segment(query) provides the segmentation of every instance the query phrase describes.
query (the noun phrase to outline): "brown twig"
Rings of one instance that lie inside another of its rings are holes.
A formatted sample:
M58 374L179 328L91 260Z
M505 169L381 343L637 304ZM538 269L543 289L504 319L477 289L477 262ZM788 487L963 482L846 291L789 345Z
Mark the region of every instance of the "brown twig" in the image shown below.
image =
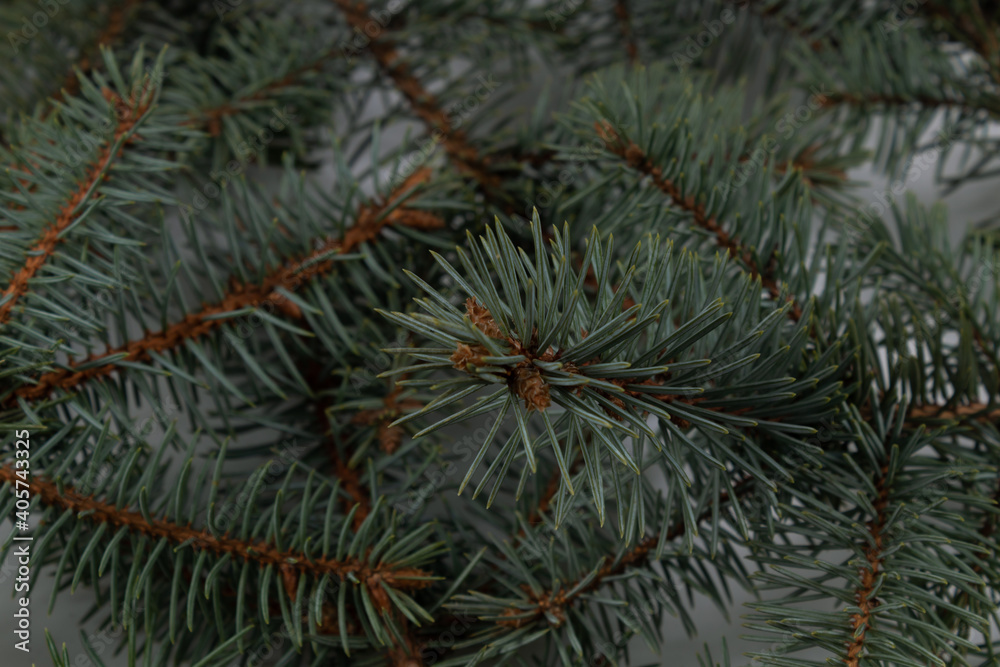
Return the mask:
M354 516L354 529L357 530L368 516L371 509L370 494L357 470L351 467L340 453L338 440L333 431L332 425L324 404L319 402L316 405L317 418L327 440L327 451L336 477L340 480L341 488L347 493L348 497L343 499L342 508L345 514L357 507Z
M371 506L370 493L356 469L352 468L340 453L339 441L333 431L333 425L326 410L331 406L322 402L317 402L316 407L318 421L328 439L328 453L336 475L341 482L341 486L348 494L343 503L343 509L346 514L357 506L354 518L355 530L359 527L370 512ZM402 427L392 427L388 425L398 416L400 411L417 407L421 404L413 399L397 400L402 388L394 387L383 399L384 408L380 410L367 410L357 413L351 420L354 424L377 425L380 448L388 454L392 454L401 442L403 435ZM320 384L317 379L313 386Z
M632 25L627 0L616 0L615 7L615 12L619 22L621 30L625 43L625 47L629 62L634 65L638 59L638 50Z
M38 377L35 384L19 387L11 396L34 400L42 399L58 388L69 390L89 380L106 376L115 371L118 360L94 364L101 359L124 355L123 360L135 362L147 361L151 353L177 348L187 340L202 337L227 322L217 315L269 303L274 304L288 316L301 317L299 307L281 295L280 290L293 291L314 278L327 274L334 268L334 260L321 258L332 253L344 254L377 237L386 226L395 225L424 229L437 229L445 225L442 219L430 213L398 206L383 218L379 219L389 205L400 204L400 198L405 192L429 179L430 169L424 168L414 172L383 203L373 206L363 205L359 211L356 224L347 231L342 239L328 240L308 255L287 263L267 275L258 283L235 284L220 302L208 305L161 331L149 333L142 338L72 364L67 368L49 372ZM77 368L84 364L89 366L83 370Z
M547 612L557 619L564 618L565 611L583 595L597 590L609 578L621 575L629 568L645 564L662 538L668 542L685 534L687 527L683 520L679 520L669 529L665 536L655 534L647 537L616 559L602 566L587 585L580 588L571 596L564 593L576 588L580 580L569 582L561 586L559 592L545 591L538 594L531 594L531 598L537 605L535 612L528 616L523 616L523 610L511 608L511 616L515 615L519 617L497 621L498 626L521 627L544 617ZM718 500L719 504L740 500L753 491L754 478L747 477L734 484L731 491L721 493ZM697 517L696 523L700 523L715 515L711 505ZM589 571L582 574L581 579L590 575Z
M464 131L453 128L447 113L442 109L435 98L410 71L407 63L400 55L393 40L382 31L372 37L368 47L384 74L390 78L396 87L409 103L414 112L425 124L436 140L441 142L448 157L458 170L472 177L487 197L493 200L499 200L500 178L488 170L489 159L482 156L468 141ZM370 19L368 6L363 2L353 2L349 0L334 0L335 4L342 10L352 28L364 30Z
M262 542L255 543L226 536L218 537L206 530L200 530L163 519L147 520L141 512L129 510L78 492L71 487L59 485L43 476L35 474L26 482L31 496L38 497L43 504L70 511L92 523L121 527L156 540L164 538L175 544L182 544L195 550L230 556L257 564L261 567L274 566L283 572L304 573L318 578L328 574L344 579L351 576L366 583L369 587L385 596L380 583L402 589L420 589L429 585L429 573L414 567L395 567L383 564L373 567L362 558L339 560L288 551L280 551L272 545ZM23 483L13 465L0 465L0 482L12 484Z
M864 648L866 635L871 626L871 612L880 603L872 596L878 582L884 551L883 539L886 517L885 511L888 504L889 489L886 483L888 467L884 465L876 482L877 495L873 504L876 514L867 525L872 543L865 549L867 565L861 572L861 583L855 594L855 601L860 611L851 615L851 623L853 630L853 639L849 642L844 662L849 667L859 667L859 659Z
M1000 423L1000 408L989 409L986 404L978 403L948 408L933 404L914 405L908 410L906 425L912 427L930 422L941 421L953 421L962 422L969 419L985 423Z
M110 165L126 146L137 139L136 128L149 112L149 103L145 102L120 110L119 122L113 136L109 139L90 167L84 180L79 183L68 200L60 209L54 221L46 227L36 244L29 250L24 266L13 273L11 283L0 296L9 298L0 308L0 325L8 321L12 311L18 300L27 292L30 280L34 278L54 252L61 240L60 236L77 218L76 212L93 192L99 182L108 178ZM112 149L123 137L125 138L117 153L113 153ZM105 96L110 101L118 97L106 89Z
M694 197L690 196L685 197L678 186L662 175L662 170L654 164L638 145L633 142L626 144L608 122L596 123L596 130L610 152L621 158L632 168L649 177L655 186L671 198L674 204L680 208L691 213L696 224L715 235L717 245L727 251L729 255L742 261L753 277L760 277L762 285L776 301L785 300L792 304L787 316L797 323L802 317L802 309L791 295L785 295L771 272L763 271L758 265L750 249L741 243L724 230L716 218L708 215L703 205L695 201Z

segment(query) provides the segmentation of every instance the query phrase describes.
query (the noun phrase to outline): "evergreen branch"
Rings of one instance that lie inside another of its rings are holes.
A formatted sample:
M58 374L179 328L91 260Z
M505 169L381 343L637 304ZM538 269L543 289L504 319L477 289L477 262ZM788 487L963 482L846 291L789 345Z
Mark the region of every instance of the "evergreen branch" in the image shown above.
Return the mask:
M439 135L445 151L458 170L472 177L489 198L497 199L500 179L488 170L488 163L468 141L464 131L454 129L447 114L420 80L409 71L409 65L400 55L393 40L384 34L372 36L369 47L380 68L407 100L415 113L425 124L432 135ZM369 7L363 2L353 2L349 0L334 0L335 4L341 9L351 27L363 32L369 19Z
M317 400L315 407L317 421L325 438L327 438L327 450L334 473L340 481L341 487L349 496L342 501L344 514L354 511L354 526L356 531L368 516L371 510L370 494L357 470L351 467L341 454L338 439L334 432L328 410L336 404L332 402L336 397L332 396L330 401ZM318 368L314 368L310 374L312 387L321 391L328 382L322 379Z
M504 615L518 617L515 619L499 619L495 624L504 627L519 628L534 622L550 614L559 621L555 627L561 626L566 611L582 596L597 590L610 578L622 575L630 568L642 567L657 553L660 542L670 542L684 535L689 528L694 528L715 516L716 506L731 502L738 502L754 491L755 478L745 477L733 484L731 491L725 491L719 495L718 505L713 502L698 516L693 527L680 519L663 534L657 533L646 537L637 544L592 572L584 573L579 579L562 584L555 590L548 589L538 593L529 593L536 606L535 612L526 615L523 608L510 608Z
M964 42L983 59L994 81L1000 85L1000 42L998 42L998 32L1000 28L996 21L988 20L979 1L972 1L966 6L961 2L957 8L953 2L947 4L934 1L928 3L926 10L931 17L941 19L950 32ZM978 29L977 25L985 26L985 30Z
M415 399L399 399L403 386L393 383L389 392L383 399L383 408L375 410L363 410L354 415L352 423L377 427L377 437L381 450L387 454L393 454L400 446L404 434L403 427L391 425L403 412L421 408L423 404ZM405 380L408 375L404 374L399 380Z
M763 271L756 262L750 249L728 234L716 219L707 215L704 206L696 202L692 196L685 197L680 189L669 179L663 177L661 169L654 164L634 142L625 143L610 124L605 121L595 124L595 129L609 151L625 161L628 166L651 179L652 183L672 200L674 205L692 214L694 222L714 235L718 246L725 249L730 256L740 260L747 268L753 277L760 277L761 283L775 301L779 302L783 299L792 305L787 314L793 322L798 322L802 316L802 309L792 295L784 296L781 288L775 279L772 271L765 267Z
M349 499L344 499L343 508L346 514L356 507L354 518L355 529L359 528L371 511L371 505L369 494L357 470L349 466L340 453L330 420L323 404L317 402L317 410L324 435L328 438L327 450L332 464L334 473L341 483L341 487L347 492Z
M635 36L633 32L628 4L628 0L616 0L615 5L615 12L620 24L621 31L624 39L626 52L629 62L634 65L638 59L638 49L636 43Z
M439 347L415 350L430 368L454 368L465 375L443 384L449 388L427 406L396 421L400 424L459 400L480 388L492 391L478 402L420 431L418 437L459 419L499 407L504 412L513 405L519 426L503 449L506 453L523 446L529 471L536 472L536 448L551 446L569 494L575 493L566 459L586 445L573 436L561 445L560 429L579 435L590 431L613 456L612 461L639 475L640 467L616 440L620 437L651 438L658 450L661 440L646 421L655 414L668 440L676 434L687 448L698 447L683 431L696 426L701 433L732 437L734 427L754 432L811 434L818 415L795 408L796 391L776 393L767 406L752 406L750 396L738 398L739 379L715 385L711 378L685 370L713 363L709 356L728 345L713 335L711 346L701 352L691 346L731 319L731 314L718 312L724 303L699 290L696 303L683 304L690 285L665 278L669 275L682 276L696 256L686 252L675 258L670 245L661 253L657 238L634 248L620 289L611 289L615 281L602 244L596 232L590 235L584 266L594 268L598 294L582 298L586 273L572 269L565 245L569 230L554 230L550 253L545 250L537 214L531 226L535 241L534 260L514 247L500 224L480 239L483 252L472 246L472 259L458 249L467 278L438 255L438 263L454 278L466 297L464 314L424 282L420 284L431 297L416 302L431 314L382 313L386 318L435 342ZM789 305L741 315L743 333L729 343L747 354L738 361L720 366L716 379L752 363L763 354L783 356L791 348L753 352L746 346L777 326ZM834 411L840 386L835 381L820 385L818 379L799 385L820 393L805 399ZM531 438L526 427L537 413L546 429L542 438ZM737 278L748 294L759 287L759 282L744 274ZM490 436L467 475L469 479L491 444ZM712 442L724 459L732 456L726 444ZM663 317L668 303L677 303L676 317ZM635 296L636 304L622 312L627 293ZM492 288L491 263L501 284ZM432 379L408 381L410 385L435 383ZM723 272L725 259L718 257L716 271ZM592 473L585 481L592 486L599 483ZM602 496L605 490L594 487L592 496ZM826 377L836 368L828 367L819 372ZM508 300L497 299L501 285ZM718 334L729 340L725 328Z
M186 340L198 338L224 325L227 320L218 315L272 302L290 317L301 317L300 309L281 295L280 290L294 291L309 281L328 274L335 266L335 259L323 259L333 254L347 254L362 244L376 239L385 227L396 225L425 230L442 228L445 224L442 219L431 213L401 207L414 193L406 193L429 178L431 170L424 168L414 172L381 203L373 205L363 204L359 209L356 224L347 230L343 238L327 240L312 252L269 273L257 284L241 283L234 285L221 301L207 306L162 330L76 363L71 363L68 367L43 374L32 384L19 387L11 396L34 400L44 399L56 389L69 390L89 380L109 375L116 369L119 360L135 362L148 360L151 352L159 352L177 348ZM116 358L114 362L100 363L103 358ZM76 369L86 363L86 370Z
M375 591L381 591L381 582L399 589L419 589L428 586L429 572L413 567L395 567L390 564L369 565L364 558L355 557L341 560L311 557L304 553L281 551L266 543L254 543L224 536L219 538L206 530L199 530L163 519L147 520L141 512L126 509L80 493L68 486L60 487L56 482L36 474L27 483L32 497L38 497L43 504L63 510L72 511L88 522L126 528L132 532L156 539L166 539L175 544L188 546L198 551L206 551L252 562L262 567L273 566L283 573L290 572L304 573L319 578L327 574L338 576L343 580L352 577L362 580ZM0 464L0 483L14 484L19 481L23 483L14 466Z
M875 510L875 516L867 525L872 543L865 549L867 566L861 573L861 584L855 594L855 600L860 611L851 615L851 622L854 632L853 639L847 647L845 663L848 667L859 667L859 660L865 645L866 634L871 625L871 610L880 603L873 597L879 578L884 549L883 540L883 532L886 521L886 509L888 505L889 491L887 482L888 466L883 466L875 483L876 497L872 504Z
M92 198L99 183L109 178L111 164L124 148L137 140L136 130L149 113L151 101L146 95L146 88L138 98L145 101L132 101L126 108L118 95L106 89L104 93L106 99L120 109L126 109L125 113L121 114L114 134L105 140L105 144L95 160L91 163L84 179L78 183L66 203L62 206L56 219L52 221L29 252L23 267L14 273L10 284L0 296L0 326L7 322L16 303L28 291L29 283L52 255L61 241L61 234L78 219L78 213L85 202Z
M320 397L316 404L317 420L327 441L327 451L335 474L348 496L343 502L344 514L348 513L356 507L354 523L357 529L371 511L371 493L362 476L349 462L350 451L346 457L341 453L340 439L334 431L330 410L337 406L341 396L335 393L323 397L322 392L329 388L329 381L321 381L316 368L311 374L310 384ZM421 403L414 399L399 399L403 387L391 382L391 390L382 398L383 408L360 410L350 420L352 425L375 426L377 439L381 450L388 455L393 455L402 443L405 432L402 426L392 426L392 422L404 412L422 407Z
M977 544L975 527L963 525L947 502L954 492L961 497L967 480L981 478L983 461L964 456L943 460L923 453L929 445L939 450L940 434L921 429L905 434L899 401L883 406L873 393L871 421L865 422L856 407L849 407L843 437L850 443L848 451L824 451L822 466L802 470L802 481L785 487L791 498L779 504L783 521L756 542L762 565L758 586L788 591L784 599L751 603L759 613L751 618L765 623L747 626L764 633L757 641L771 641L776 633L784 639L776 649L755 655L771 666L789 664L784 656L815 646L835 654L842 663L855 667L886 657L888 647L899 662L922 664L932 656L963 656L971 646L966 632L953 630L956 622L978 632L988 632L988 622L973 604L960 608L947 602L957 590L993 607L978 590L984 583L972 568L976 554L986 551ZM813 595L835 599L846 604L831 612L796 613L795 608ZM915 590L923 602L918 607L904 603ZM863 460L877 470L872 474L857 464ZM892 386L886 396L896 396L900 387ZM846 588L835 582L842 578L851 583ZM934 664L945 664L945 659L933 659ZM830 503L829 495L842 500Z

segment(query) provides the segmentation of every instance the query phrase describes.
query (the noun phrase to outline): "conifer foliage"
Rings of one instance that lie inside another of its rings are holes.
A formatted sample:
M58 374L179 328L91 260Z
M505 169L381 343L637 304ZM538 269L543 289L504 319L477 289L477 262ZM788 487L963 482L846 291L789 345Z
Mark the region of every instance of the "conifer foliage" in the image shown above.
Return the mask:
M79 665L633 665L639 641L656 650L668 625L696 634L691 605L708 600L741 619L760 650L730 655L725 638L707 637L702 665L999 665L1000 241L990 209L956 242L941 205L926 207L904 193L912 176L931 171L944 194L997 176L1000 100L1000 4L983 0L501 1L12 0L0 8L9 65L0 79L0 517L13 523L0 554L13 563L30 537L31 635L19 638L38 664ZM46 628L46 614L75 592L93 602L78 627ZM889 176L889 190L868 198L846 172L863 165ZM754 593L752 604L734 604L735 587Z

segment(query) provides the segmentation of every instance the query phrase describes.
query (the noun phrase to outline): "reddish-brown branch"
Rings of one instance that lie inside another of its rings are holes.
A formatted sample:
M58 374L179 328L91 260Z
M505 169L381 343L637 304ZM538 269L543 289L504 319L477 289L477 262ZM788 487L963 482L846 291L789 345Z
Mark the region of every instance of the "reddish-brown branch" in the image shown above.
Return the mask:
M63 510L70 510L91 523L103 523L118 528L123 527L156 540L165 538L175 544L183 544L195 550L230 556L265 567L271 564L283 572L302 573L317 577L329 574L345 580L350 574L384 596L380 582L399 589L420 589L429 585L429 572L413 567L395 567L384 564L373 567L360 558L341 560L312 556L290 551L281 551L266 542L254 543L226 536L218 537L205 530L200 530L163 519L147 520L141 512L119 507L80 493L70 487L60 487L54 482L40 475L31 475L27 483L30 496L39 498L43 504ZM0 465L0 483L16 484L20 479L15 468L9 465Z
M340 454L338 441L333 431L331 422L326 411L326 407L321 403L317 403L316 408L318 421L327 439L327 450L336 476L340 481L341 488L347 493L348 497L343 499L342 507L345 514L357 507L354 516L354 529L357 530L368 516L371 509L370 495L357 470L351 467Z
M317 420L327 440L328 452L335 474L340 481L341 487L347 494L342 503L344 514L348 513L357 505L354 517L354 524L356 531L371 511L370 492L358 471L350 466L340 453L340 441L334 433L333 426L327 411L331 406L328 402L318 401L315 406ZM377 426L379 440L381 449L391 455L401 443L403 435L403 428L388 426L402 411L420 407L420 403L412 399L398 400L402 389L392 382L392 388L383 399L383 410L364 410L357 413L351 420L353 424ZM329 383L320 378L318 372L314 371L310 375L310 383L313 388L322 391L328 388Z
M390 426L404 412L422 407L422 403L414 399L399 399L402 388L392 381L390 390L383 398L383 407L380 409L359 411L352 419L352 423L372 426L376 426L379 445L382 451L391 455L396 451L402 442L404 431L401 426ZM399 379L404 380L408 374L402 374Z
M511 608L510 616L519 615L514 619L497 621L498 626L521 627L542 618L547 612L557 619L564 619L564 612L583 595L594 591L601 587L608 579L622 574L630 567L639 566L647 562L661 538L661 534L654 534L645 538L619 558L601 567L590 582L570 596L564 592L575 589L579 580L562 585L558 594L548 590L531 596L538 606L534 614L530 616L521 616L523 610ZM740 500L753 491L754 478L746 477L733 484L731 491L720 493L718 505ZM684 521L679 520L670 528L665 536L665 541L669 542L683 535L687 527ZM711 505L697 517L697 523L705 522L714 515ZM589 576L589 571L582 576Z
M426 168L415 171L383 204L361 207L356 224L347 231L342 239L328 240L311 253L295 261L289 262L269 274L258 284L236 284L220 302L208 305L161 331L149 333L142 338L72 364L68 368L42 374L35 384L22 386L12 396L33 400L43 399L56 389L71 389L89 380L109 375L118 367L116 362L93 364L94 360L125 354L124 361L139 362L147 361L152 353L177 348L187 340L198 338L225 324L226 320L218 315L271 303L291 317L301 317L301 312L297 306L281 295L280 289L293 291L314 278L327 274L334 268L334 260L313 261L325 255L348 253L363 243L374 240L385 227L392 225L407 226L419 229L437 229L445 225L442 219L430 213L399 206L380 219L387 206L402 203L398 200L408 190L429 179L430 171ZM91 365L84 370L76 369L84 363Z
M631 64L635 64L638 59L638 51L630 16L627 0L616 0L615 7L615 12L618 19L625 44L626 53Z
M851 615L851 623L853 630L853 639L848 643L845 661L846 667L859 667L859 659L864 648L866 635L871 626L871 611L880 604L873 596L880 574L884 551L883 536L886 518L885 510L888 504L889 489L886 483L888 468L884 466L876 483L877 495L873 504L876 514L867 525L872 542L866 549L866 566L861 573L861 583L855 594L856 603L860 611Z
M989 409L986 404L978 403L958 406L952 408L945 408L939 405L929 404L912 406L907 413L907 426L914 426L921 423L936 421L953 421L962 422L971 419L979 422L1000 424L1000 408Z
M106 141L104 147L90 166L85 177L76 187L69 199L60 209L54 221L45 228L40 238L28 252L24 266L13 273L11 283L0 296L9 298L0 308L0 325L8 321L12 311L19 299L27 292L30 280L34 278L54 252L61 240L59 235L77 219L77 210L91 194L99 182L108 178L111 163L137 136L134 131L149 110L148 102L127 107L118 106L121 115L113 137ZM112 153L112 149L122 137L126 137L117 153ZM106 90L105 95L109 100L113 100L114 94Z
M608 122L596 123L596 130L608 149L627 163L632 168L650 178L655 186L668 196L676 206L691 213L696 224L715 235L717 245L742 262L754 277L760 277L762 285L776 301L785 300L793 304L788 313L791 320L797 322L801 319L802 309L792 296L784 294L771 272L758 266L750 249L742 244L722 228L717 219L708 215L703 205L697 202L692 196L684 197L679 187L670 180L664 177L660 168L654 165L638 145L633 142L626 144Z
M323 402L316 402L316 408L317 420L323 430L324 435L327 439L327 450L335 475L340 481L341 487L346 493L348 497L342 499L343 512L348 513L356 507L354 518L354 526L356 531L371 512L370 493L358 471L350 466L340 452L340 440L335 434L327 409L332 406ZM316 379L314 386L323 381Z
M397 614L397 621L403 629L403 635L402 642L392 645L386 653L386 657L392 667L421 667L424 663L421 652L423 647L423 642L406 620L401 614Z
M475 147L469 143L464 132L453 127L448 115L441 107L435 98L410 71L408 65L401 57L393 41L382 32L372 36L368 47L384 74L390 78L398 90L408 101L416 115L425 123L435 140L441 142L446 153L456 168L472 177L489 197L493 197L500 187L500 178L488 170L488 159L481 156ZM364 31L371 19L368 6L363 2L353 2L349 0L333 0L346 17L351 27Z

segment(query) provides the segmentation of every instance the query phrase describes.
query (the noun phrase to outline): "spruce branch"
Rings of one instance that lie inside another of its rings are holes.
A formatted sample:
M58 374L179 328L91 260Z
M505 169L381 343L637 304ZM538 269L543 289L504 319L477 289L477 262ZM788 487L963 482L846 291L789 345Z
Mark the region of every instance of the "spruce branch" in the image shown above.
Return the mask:
M732 257L741 261L754 277L760 277L764 287L775 300L780 302L783 298L792 304L787 316L797 323L802 317L803 310L791 295L784 296L771 271L762 272L751 250L725 231L716 218L708 216L703 205L696 202L693 196L684 196L679 188L670 180L663 177L661 169L653 164L652 160L644 154L641 148L633 142L626 143L606 120L605 122L595 125L597 133L610 151L625 161L628 166L649 177L654 185L668 196L677 207L692 214L694 222L714 235L717 245L725 250Z
M848 91L833 91L824 95L824 100L820 103L824 108L832 109L842 105L847 105L866 109L884 107L896 107L917 111L921 109L955 109L974 114L982 108L967 100L955 98L922 94L911 96L884 94L871 94L861 95Z
M344 501L344 512L354 511L355 530L359 528L371 511L370 492L363 483L361 477L356 470L349 465L340 454L338 438L332 433L332 426L326 411L330 406L325 406L321 403L317 403L317 410L323 434L330 439L327 446L334 473L341 483L342 488L346 491L350 499Z
M444 226L443 220L429 212L404 208L403 204L414 195L415 189L429 178L430 172L425 168L414 172L384 201L372 205L364 204L359 207L356 224L348 229L343 238L325 240L313 251L299 258L289 261L268 273L257 283L234 284L221 301L206 306L163 330L149 333L144 337L39 376L31 383L22 385L8 395L8 402L21 398L31 401L43 400L57 389L70 390L90 380L107 376L117 370L119 362L141 362L151 360L151 354L179 348L185 341L199 338L226 324L225 314L259 306L266 302L274 303L290 318L302 317L301 308L283 296L282 291L294 291L310 281L328 274L334 269L339 255L346 255L362 244L376 239L386 227L394 225L425 230L439 229Z
M575 605L585 606L592 594L620 579L632 569L647 567L651 561L658 560L665 545L683 536L690 530L697 531L699 525L713 519L718 519L720 507L730 503L741 502L755 490L755 480L749 476L734 482L729 491L725 491L696 517L691 524L686 516L674 523L665 531L647 536L631 547L619 549L609 556L603 556L595 566L583 573L579 578L559 583L557 588L536 590L525 587L523 600L503 600L475 591L465 595L456 596L449 608L487 614L499 628L514 629L524 628L543 621L555 629L569 622L568 611Z
M9 321L12 312L19 299L28 291L30 282L52 255L61 241L63 233L86 213L87 203L94 199L97 189L101 182L110 178L112 165L124 149L140 139L138 129L150 114L155 97L155 89L146 81L137 96L124 101L119 94L107 89L102 92L106 101L117 110L117 124L94 160L88 165L83 179L75 183L65 202L28 252L24 265L12 275L10 284L0 296L0 326Z
M629 63L634 65L638 59L638 50L632 28L631 19L628 4L628 0L616 0L615 5L615 12L618 18L623 38L625 42L625 48Z
M407 100L415 113L426 125L428 129L435 137L439 136L447 155L459 171L470 176L491 200L498 201L502 198L499 192L500 183L498 177L490 172L488 162L467 139L464 131L453 129L448 116L418 78L411 73L409 64L403 59L390 35L379 34L373 37L369 47L379 67ZM362 31L369 20L369 8L365 3L348 0L334 0L352 27Z
M675 436L691 448L699 449L683 432L695 425L701 432L727 436L736 428L763 432L814 433L812 428L781 414L780 401L796 394L775 394L771 420L742 400L723 398L739 385L707 390L692 369L711 363L711 358L675 355L724 325L732 315L718 312L723 304L700 291L697 303L683 303L691 288L667 276L684 276L695 256L661 251L657 239L632 251L621 289L613 290L609 259L612 243L605 248L594 231L589 239L583 265L592 268L599 288L593 301L579 298L588 273L569 269L568 230L554 230L550 252L545 249L537 216L532 224L535 260L515 248L500 225L480 240L481 250L471 244L471 256L458 249L465 276L438 255L439 263L464 291L464 315L443 296L413 276L431 297L417 302L428 314L382 313L391 321L430 339L438 347L413 349L409 354L426 363L385 374L452 367L464 375L440 385L447 388L438 398L394 422L399 425L462 399L481 388L500 388L417 433L417 438L458 420L499 409L492 432L496 433L507 410L513 410L518 426L500 454L506 457L519 444L529 469L535 472L538 448L551 447L568 493L575 493L567 460L579 447L586 456L588 445L574 442L581 434L591 432L604 450L633 473L641 468L618 439L649 439L658 450ZM733 343L740 349L773 328L787 306L750 325L751 335ZM669 294L688 315L680 318L673 333L663 324ZM750 354L721 367L719 374L751 364L760 355ZM545 427L541 439L531 438L527 427L537 414ZM654 414L669 435L656 434L645 421ZM466 476L466 483L489 448L492 437L487 440ZM433 378L401 381L405 386L435 385ZM594 488L596 462L587 458L588 482ZM833 395L825 392L815 398L830 404ZM636 304L623 311L626 293ZM728 451L722 440L714 441L721 451ZM747 290L755 283L745 276Z
M692 595L729 609L733 584L753 592L752 638L775 642L753 664L988 664L996 655L998 389L1000 262L995 235L982 234L953 248L939 212L881 202L893 215L863 219L846 170L863 163L933 169L947 186L995 175L999 16L993 3L799 0L546 2L443 0L416 3L171 1L166 5L113 0L92 29L106 44L53 103L35 104L65 74L65 46L90 54L74 22L94 13L73 3L26 47L19 72L0 74L6 105L0 218L0 291L0 479L7 513L14 513L18 430L30 430L36 576L52 578L55 599L86 585L133 662L225 667L272 656L277 665L456 666L525 660L564 665L616 663L634 638L659 646L667 614L693 634ZM495 104L458 96L477 71L540 93L527 111L509 94ZM516 201L540 207L528 223L467 234L490 209L511 218ZM141 43L170 43L165 83L144 74ZM117 138L123 120L146 80L156 91L138 130ZM0 24L29 28L35 0L0 7ZM199 190L179 224L168 212L189 185ZM73 657L47 636L55 665L70 667ZM273 192L267 164L289 147ZM941 122L942 133L923 163L925 136ZM411 153L414 119L428 141ZM433 156L447 168L412 170ZM106 649L84 640L97 664Z
M327 574L337 576L342 580L356 578L372 588L373 593L381 595L380 582L398 589L419 589L429 586L430 573L415 567L396 567L389 563L382 563L372 566L366 558L359 557L341 560L311 557L302 553L282 551L267 543L255 543L224 536L220 537L207 530L200 530L163 519L149 520L142 512L121 507L77 492L71 487L61 485L40 475L33 475L28 483L32 496L37 496L45 505L72 512L95 524L107 524L114 528L126 528L130 531L154 539L166 538L171 543L188 547L196 551L206 551L219 555L225 555L251 562L260 567L272 566L283 572L301 572L319 578ZM15 468L7 463L0 466L0 481L12 486L19 477Z
M879 582L881 568L885 546L883 542L883 533L886 523L886 512L889 504L888 465L883 465L875 482L875 498L871 501L876 515L866 524L871 538L871 543L866 552L866 565L861 572L860 585L855 594L856 604L859 610L850 617L854 632L853 637L847 648L845 663L850 667L859 667L859 661L865 649L866 634L872 623L872 609L880 603L875 596L876 587Z
M787 655L811 646L821 647L851 666L888 658L890 649L896 660L942 662L950 656L959 657L974 647L965 635L951 631L949 618L956 613L968 629L986 630L987 622L974 608L958 609L945 602L954 595L952 588L974 597L983 580L972 568L983 549L968 538L977 531L956 525L946 503L954 485L979 474L972 460L953 461L943 470L919 451L938 436L921 429L906 435L900 415L906 414L905 402L894 401L884 404L874 400L874 422L862 423L859 411L852 408L844 418L857 451L825 454L828 463L821 474L805 472L805 483L845 498L843 502L825 506L798 484L788 488L792 498L780 507L787 520L777 527L783 538L758 541L757 548L768 555L757 579L766 587L833 596L848 604L842 610L804 615L789 609L790 598L754 603L754 621L768 621L767 625L753 624L752 628L765 633L754 638L768 642L768 635L783 633L785 639L776 650L755 654L764 664L783 665ZM818 525L825 525L837 535L836 542L797 544L792 535L807 536ZM834 577L844 577L853 584L846 590L838 590L829 583ZM924 603L917 608L899 602L917 591ZM854 459L874 463L878 471L871 475L850 461ZM839 548L849 548L851 555L845 559L833 552Z

